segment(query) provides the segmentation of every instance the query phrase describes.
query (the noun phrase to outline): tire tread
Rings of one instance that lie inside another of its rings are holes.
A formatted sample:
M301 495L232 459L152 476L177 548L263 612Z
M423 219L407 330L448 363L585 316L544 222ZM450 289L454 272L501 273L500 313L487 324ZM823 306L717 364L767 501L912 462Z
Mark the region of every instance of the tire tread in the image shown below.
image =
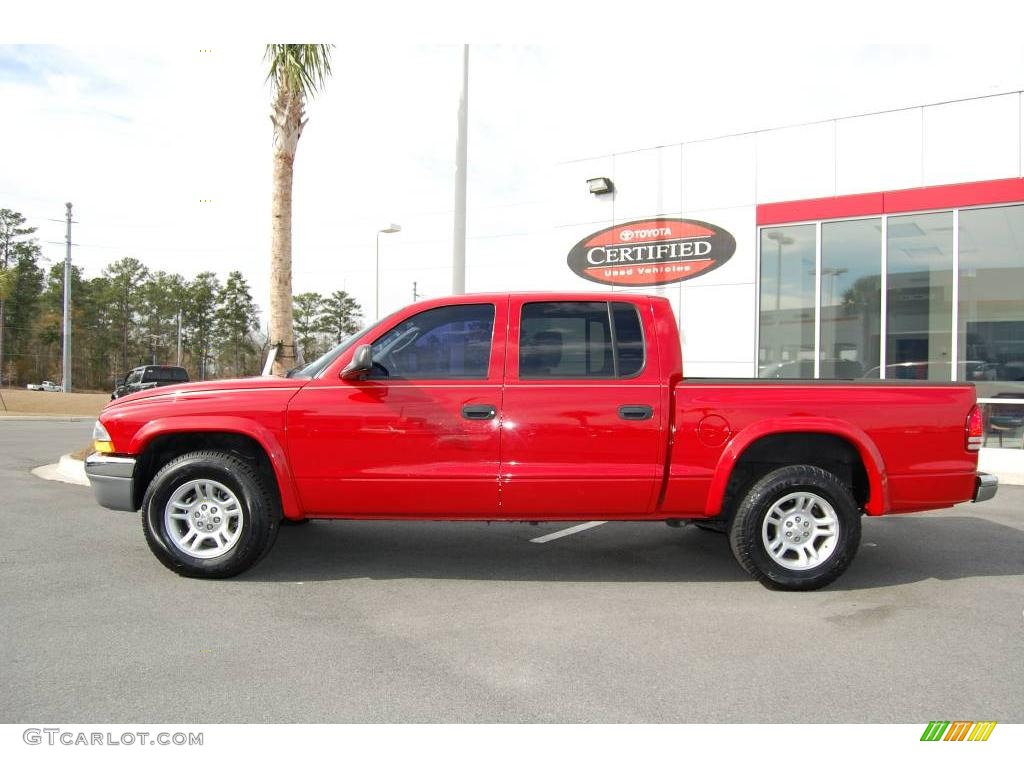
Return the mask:
M275 543L282 515L276 493L271 492L260 473L238 456L227 452L215 450L199 450L180 455L170 460L158 470L148 485L143 499L141 519L145 540L152 552L165 567L184 576L215 579L232 577L259 563L269 552ZM166 477L184 465L193 463L211 464L230 475L243 489L243 497L250 497L254 503L248 504L249 526L257 535L244 537L241 549L231 553L224 561L194 565L180 560L157 535L150 520L150 508ZM257 521L257 515L266 518Z
M736 560L746 572L768 588L797 591L814 590L831 583L847 569L856 553L860 542L860 512L850 490L832 473L813 465L789 465L769 472L752 485L743 499L730 523L728 534L730 547ZM827 570L812 569L808 572L786 571L780 565L765 571L755 558L755 548L761 546L761 517L770 499L799 488L811 489L829 498L840 520L840 548L829 558Z

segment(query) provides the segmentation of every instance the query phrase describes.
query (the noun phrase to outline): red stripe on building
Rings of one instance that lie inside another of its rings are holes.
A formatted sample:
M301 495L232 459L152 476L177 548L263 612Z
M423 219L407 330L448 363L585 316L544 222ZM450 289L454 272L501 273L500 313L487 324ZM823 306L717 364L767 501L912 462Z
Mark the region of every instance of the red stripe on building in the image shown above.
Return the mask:
M872 193L763 204L757 206L757 225L762 226L807 221L865 216L1003 203L1024 202L1024 178L1007 179L927 187Z

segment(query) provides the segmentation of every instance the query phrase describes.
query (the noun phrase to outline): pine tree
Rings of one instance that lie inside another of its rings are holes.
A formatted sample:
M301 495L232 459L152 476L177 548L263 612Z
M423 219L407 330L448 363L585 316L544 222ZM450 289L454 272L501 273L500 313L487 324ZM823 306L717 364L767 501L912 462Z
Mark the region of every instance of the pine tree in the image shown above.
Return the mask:
M231 271L228 276L227 282L218 293L215 317L215 333L222 359L229 363L225 366L232 376L241 376L247 373L249 361L255 357L255 347L249 335L258 328L257 312L248 284L240 271Z
M121 345L121 370L127 373L142 354L136 339L132 339L132 331L135 325L137 315L143 305L142 288L149 275L149 269L136 258L126 257L108 265L103 274L109 283L109 298L111 302L113 325L117 330Z
M17 284L26 280L25 270L31 272L29 265L21 261L23 257L31 257L31 266L37 268L36 263L40 253L38 244L33 236L37 228L25 226L27 221L22 214L4 207L0 212L0 385L3 381L5 341L15 342L22 336L28 336L28 330L17 326L15 322L9 322L12 311L7 305L14 301L19 289L24 290L27 286ZM19 277L15 270L21 262L23 274ZM38 289L33 297L26 297L29 303L38 298Z
M294 327L296 342L303 358L303 362L308 363L315 359L321 354L318 336L321 330L321 316L324 299L318 292L307 292L294 296Z
M188 284L185 292L186 298L183 314L183 343L187 346L199 379L204 381L208 372L208 364L212 356L214 318L217 306L217 299L222 287L220 281L213 272L201 272Z
M331 342L335 344L339 343L346 337L358 331L361 327L362 311L360 305L347 292L338 290L332 293L323 303L323 312L321 316L321 329L330 336Z

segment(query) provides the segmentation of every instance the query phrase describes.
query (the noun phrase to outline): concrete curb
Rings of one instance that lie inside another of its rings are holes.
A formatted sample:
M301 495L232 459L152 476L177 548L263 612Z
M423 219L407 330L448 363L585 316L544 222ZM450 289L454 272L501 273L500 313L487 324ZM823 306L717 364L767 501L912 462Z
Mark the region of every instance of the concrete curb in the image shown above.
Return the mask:
M89 482L84 469L84 461L73 459L68 453L60 457L59 463L38 467L32 470L32 474L43 479L84 486L89 486Z

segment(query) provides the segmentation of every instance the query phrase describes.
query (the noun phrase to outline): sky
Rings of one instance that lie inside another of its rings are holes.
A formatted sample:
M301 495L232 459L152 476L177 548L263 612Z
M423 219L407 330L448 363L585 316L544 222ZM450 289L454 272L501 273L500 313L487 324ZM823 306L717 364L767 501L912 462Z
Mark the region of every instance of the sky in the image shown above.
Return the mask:
M225 43L162 41L136 45L0 44L0 148L0 206L21 211L35 227L48 265L64 257L64 203L74 204L73 259L92 277L117 258L134 255L150 267L192 276L203 270L244 272L262 309L268 306L272 143L263 44L224 37ZM670 46L640 38L616 42L614 51L583 41L471 45L467 252L501 248L550 227L550 178L558 162L691 140L1024 88L1024 45L812 44L809 36L765 36L726 49L720 38ZM403 231L380 236L382 313L411 301L414 280L421 296L450 293L456 114L460 82L461 44L351 38L333 50L333 75L323 92L310 102L295 165L293 262L294 292L348 290L372 315L376 232L394 222Z

